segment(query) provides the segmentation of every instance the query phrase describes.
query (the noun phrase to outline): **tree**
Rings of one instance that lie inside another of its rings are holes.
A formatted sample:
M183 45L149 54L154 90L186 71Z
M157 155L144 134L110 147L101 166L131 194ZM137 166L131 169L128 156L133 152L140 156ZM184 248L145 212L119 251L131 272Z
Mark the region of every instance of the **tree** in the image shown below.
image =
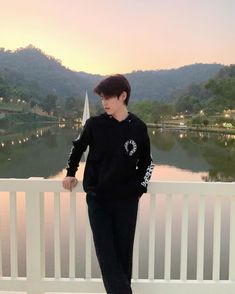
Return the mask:
M65 104L65 110L71 110L76 107L76 101L74 97L68 97L67 99L66 97Z
M130 110L137 114L138 116L146 122L152 122L152 116L153 106L153 102L149 101L141 101L130 105Z
M209 124L209 120L208 119L204 119L203 122L203 124L206 128Z
M10 89L6 82L4 81L3 77L0 76L0 97L9 98L8 96L9 96Z
M30 107L33 108L34 108L34 105L35 107L37 103L33 100L30 100Z
M48 113L49 114L53 111L51 110L55 110L56 106L57 96L55 95L50 94L46 96L43 100L41 104L42 109Z

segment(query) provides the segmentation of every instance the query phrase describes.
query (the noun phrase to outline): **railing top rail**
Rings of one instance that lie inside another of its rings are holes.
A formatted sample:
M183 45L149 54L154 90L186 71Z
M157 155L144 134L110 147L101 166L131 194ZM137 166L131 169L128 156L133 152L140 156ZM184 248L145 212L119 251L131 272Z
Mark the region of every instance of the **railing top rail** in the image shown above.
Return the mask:
M199 182L165 181L150 181L149 185L148 192L152 194L159 193L170 193L175 194L179 193L188 194L200 194L227 195L235 195L235 182ZM8 178L6 179L0 179L0 191L34 191L36 190L40 192L69 192L63 188L61 179L52 179L36 178L22 179ZM82 183L80 180L78 184L74 191L77 192L83 192Z
M154 181L151 181L151 182L148 189L149 193L166 193L175 194L180 193L192 195L195 194L206 195L210 194L215 195L221 195L226 196L235 195L235 182L190 182L162 181L158 182Z

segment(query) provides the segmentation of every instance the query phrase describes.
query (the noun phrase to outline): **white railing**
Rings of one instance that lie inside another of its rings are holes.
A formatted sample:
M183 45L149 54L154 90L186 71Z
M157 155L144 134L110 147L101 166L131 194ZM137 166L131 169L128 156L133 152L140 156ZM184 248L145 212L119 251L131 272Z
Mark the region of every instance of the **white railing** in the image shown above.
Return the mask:
M151 294L159 293L163 294L180 293L218 293L235 294L235 183L150 182L149 187L149 194L144 195L141 199L135 239L133 263L133 284L134 293ZM64 191L59 180L33 179L0 179L0 213L5 214L9 211L9 237L9 249L6 243L3 216L0 215L0 291L13 291L26 292L32 294L41 294L47 292L105 293L100 276L93 275L93 267L97 266L94 255L94 251L89 224L86 211L85 197L80 183L72 194ZM19 192L24 200L25 221L25 274L19 275L20 264L19 245L22 239L21 232L24 228L19 228L19 211L18 202ZM85 261L83 274L79 277L77 267L77 246L78 220L80 228L85 228L82 240L85 250L79 258ZM50 263L54 265L53 276L47 274L47 264L51 254L47 252L48 224L53 227L53 249ZM66 278L62 272L64 265L62 259L62 239L64 234L68 236L68 271ZM67 220L69 233L62 232L63 212L68 209ZM45 212L47 208L47 200L53 198L53 211ZM207 265L211 262L211 278L205 280ZM9 261L9 274L5 274L5 264L7 264L7 249L10 256ZM194 217L195 241L191 242L192 232L192 217ZM224 246L228 248L227 263L223 261ZM69 201L67 206L60 199L66 195ZM83 201L85 213L79 212L78 208ZM209 242L211 246L211 261L207 256ZM189 264L195 258L195 267ZM225 274L221 273L222 261ZM227 244L223 243L227 235ZM191 255L194 249L196 256ZM226 280L220 277L226 275ZM52 222L47 220L48 215ZM178 246L172 246L178 242Z

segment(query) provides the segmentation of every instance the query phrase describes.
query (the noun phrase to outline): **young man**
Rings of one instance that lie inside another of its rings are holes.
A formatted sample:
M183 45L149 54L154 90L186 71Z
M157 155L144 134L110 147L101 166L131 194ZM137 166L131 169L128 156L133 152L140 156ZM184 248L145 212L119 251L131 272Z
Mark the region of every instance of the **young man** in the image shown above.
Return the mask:
M79 138L75 140L68 160L67 175L63 181L63 188L71 190L77 183L75 175L83 153L89 145L89 152L84 173L83 186L86 196L89 219L92 231L97 256L100 267L105 288L108 294L131 294L132 254L139 198L147 191L147 186L153 169L153 165L150 153L150 145L146 124L133 114L128 112L127 107L131 90L128 80L123 76L118 74L108 77L99 83L93 91L101 97L105 113L87 120Z

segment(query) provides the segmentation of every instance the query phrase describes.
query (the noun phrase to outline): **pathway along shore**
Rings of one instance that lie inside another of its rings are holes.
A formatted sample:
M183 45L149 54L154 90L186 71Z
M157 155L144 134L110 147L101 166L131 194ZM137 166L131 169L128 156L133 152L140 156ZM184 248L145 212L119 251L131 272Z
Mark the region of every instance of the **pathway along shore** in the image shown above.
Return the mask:
M212 126L202 127L204 126L194 125L195 126L177 125L166 124L162 123L163 124L146 123L149 128L156 128L164 130L175 130L194 131L207 132L222 133L231 134L235 134L235 128L216 128Z

